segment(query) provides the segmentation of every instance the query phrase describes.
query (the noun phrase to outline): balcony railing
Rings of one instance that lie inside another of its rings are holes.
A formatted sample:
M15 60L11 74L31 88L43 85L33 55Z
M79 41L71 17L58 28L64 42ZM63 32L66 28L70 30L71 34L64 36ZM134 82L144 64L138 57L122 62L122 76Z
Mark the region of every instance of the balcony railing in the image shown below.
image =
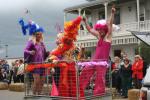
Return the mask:
M121 31L131 30L135 31L136 30L137 32L138 28L138 22L133 22L129 23L121 24L119 25L121 29ZM139 26L139 31L146 31L150 30L150 20L146 20L144 21L140 21Z
M146 20L144 21L140 21L139 26L139 30L138 27L138 22L133 22L121 24L119 25L120 29L119 31L113 33L114 36L123 35L128 35L131 33L127 32L127 30L138 31L136 30L143 31L150 31L150 20ZM80 30L79 34L79 38L84 38L89 37L87 38L92 38L90 33L86 30Z

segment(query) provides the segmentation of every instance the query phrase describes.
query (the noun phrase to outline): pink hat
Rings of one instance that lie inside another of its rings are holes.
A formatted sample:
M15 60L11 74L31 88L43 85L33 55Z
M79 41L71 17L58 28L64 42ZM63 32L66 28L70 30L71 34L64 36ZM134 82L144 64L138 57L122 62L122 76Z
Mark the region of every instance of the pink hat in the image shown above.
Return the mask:
M94 28L95 30L99 29L104 30L104 31L106 35L108 31L108 27L106 21L106 20L98 20L96 24L95 23Z

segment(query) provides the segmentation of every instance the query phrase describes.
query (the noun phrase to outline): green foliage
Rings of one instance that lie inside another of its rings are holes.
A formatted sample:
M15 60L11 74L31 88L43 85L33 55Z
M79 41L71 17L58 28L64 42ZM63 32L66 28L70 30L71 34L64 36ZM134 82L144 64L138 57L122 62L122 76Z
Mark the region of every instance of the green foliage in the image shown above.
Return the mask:
M91 51L85 51L85 54L86 58L91 57Z
M150 46L146 45L145 43L141 42L140 46L136 49L136 54L140 54L144 59L144 61L150 64ZM140 53L137 52L141 51L140 52ZM140 48L139 49L139 47L140 47Z

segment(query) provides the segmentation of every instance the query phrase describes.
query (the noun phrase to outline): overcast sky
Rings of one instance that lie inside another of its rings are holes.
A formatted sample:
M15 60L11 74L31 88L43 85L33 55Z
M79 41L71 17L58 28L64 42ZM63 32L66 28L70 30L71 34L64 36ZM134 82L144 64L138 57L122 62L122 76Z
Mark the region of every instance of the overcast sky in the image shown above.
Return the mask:
M8 47L8 57L18 57L23 56L23 50L25 46L27 39L28 41L28 36L23 36L21 32L20 25L19 27L18 22L19 18L24 18L27 22L27 20L31 19L37 23L41 26L44 27L45 31L44 35L45 37L44 41L45 41L47 49L50 50L54 48L55 47L55 43L54 41L56 37L57 32L55 28L56 23L59 23L62 27L63 25L63 21L64 17L63 14L63 10L68 7L80 4L85 3L85 0L0 0L0 58L4 58L6 55L6 48L5 46L7 43ZM30 14L25 14L25 10L27 9L32 13ZM71 17L73 16L68 16Z

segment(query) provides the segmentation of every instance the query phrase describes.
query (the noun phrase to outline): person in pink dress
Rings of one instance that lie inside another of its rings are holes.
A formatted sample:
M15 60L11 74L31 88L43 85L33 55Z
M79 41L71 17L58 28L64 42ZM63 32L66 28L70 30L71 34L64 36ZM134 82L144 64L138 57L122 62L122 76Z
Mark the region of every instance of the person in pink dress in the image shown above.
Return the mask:
M79 78L80 84L80 88L81 86L80 92L83 93L89 83L90 80L94 74L96 74L95 83L93 94L96 95L101 95L105 94L105 77L107 66L107 64L103 64L102 62L107 62L109 58L109 54L111 46L112 38L112 34L113 26L114 16L116 9L113 7L112 6L110 19L109 21L103 20L98 20L94 27L95 28L91 28L88 24L85 17L84 19L83 17L83 22L84 22L88 31L98 39L98 43L97 44L95 53L93 57L92 56L92 61L91 64L89 64L85 65L83 70L82 71L80 75L80 80ZM95 63L92 64L92 62L93 62Z

